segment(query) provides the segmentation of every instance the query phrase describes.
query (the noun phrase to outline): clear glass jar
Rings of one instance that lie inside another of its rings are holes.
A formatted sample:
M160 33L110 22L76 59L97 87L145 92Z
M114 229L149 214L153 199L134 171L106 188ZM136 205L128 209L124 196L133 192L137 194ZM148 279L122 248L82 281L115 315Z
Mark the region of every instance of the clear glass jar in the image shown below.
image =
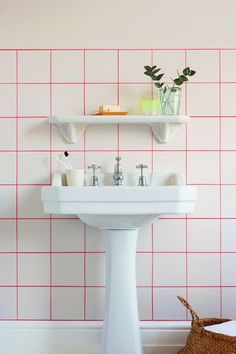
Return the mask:
M181 88L179 87L169 87L164 94L164 92L161 88L160 92L161 112L162 115L178 115L180 110L181 92Z

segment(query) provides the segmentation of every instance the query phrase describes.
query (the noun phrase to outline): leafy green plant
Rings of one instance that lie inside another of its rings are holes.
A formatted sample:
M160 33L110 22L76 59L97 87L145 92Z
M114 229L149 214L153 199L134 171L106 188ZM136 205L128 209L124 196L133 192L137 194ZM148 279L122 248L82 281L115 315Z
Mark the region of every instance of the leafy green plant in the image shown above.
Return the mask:
M145 72L144 70L144 74L148 76L153 80L156 87L163 91L164 95L167 90L168 87L171 91L172 90L174 86L181 86L183 83L188 81L188 77L195 75L196 71L193 70L189 67L184 68L181 74L177 71L178 75L175 79L170 79L173 83L171 87L167 84L166 83L161 81L165 73L161 73L161 68L157 68L157 66L155 65L151 67L149 66L144 66Z

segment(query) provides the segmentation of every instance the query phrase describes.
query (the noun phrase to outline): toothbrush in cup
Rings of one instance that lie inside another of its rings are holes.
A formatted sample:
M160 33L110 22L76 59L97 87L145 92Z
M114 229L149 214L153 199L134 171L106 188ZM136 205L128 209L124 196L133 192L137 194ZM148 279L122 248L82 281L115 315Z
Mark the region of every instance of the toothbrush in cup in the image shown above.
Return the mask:
M73 168L68 157L69 157L69 153L66 151L65 150L64 155L66 158L67 164L68 162L69 169L73 169Z
M66 163L61 160L59 156L56 156L56 160L62 165L67 169L65 170L69 170L70 168Z

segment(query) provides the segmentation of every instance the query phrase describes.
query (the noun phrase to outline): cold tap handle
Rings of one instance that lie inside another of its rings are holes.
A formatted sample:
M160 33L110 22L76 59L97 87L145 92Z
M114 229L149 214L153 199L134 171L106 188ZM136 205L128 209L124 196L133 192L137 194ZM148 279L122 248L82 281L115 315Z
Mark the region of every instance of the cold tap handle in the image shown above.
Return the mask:
M136 166L136 168L141 170L141 176L143 176L143 169L144 169L148 168L148 166L144 164L140 164Z
M93 164L89 166L88 165L88 169L92 169L93 173L94 177L95 176L96 170L101 168L101 166L94 164Z

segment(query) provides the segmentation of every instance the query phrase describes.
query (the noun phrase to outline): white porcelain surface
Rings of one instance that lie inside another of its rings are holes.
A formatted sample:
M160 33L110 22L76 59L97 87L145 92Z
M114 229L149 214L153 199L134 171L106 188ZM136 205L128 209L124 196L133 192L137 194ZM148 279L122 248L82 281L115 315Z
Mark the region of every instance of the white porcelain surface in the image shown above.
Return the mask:
M192 186L184 186L181 174L159 173L147 175L147 182L148 186L144 187L137 186L138 174L127 174L124 179L124 186L118 187L112 185L112 174L100 175L99 178L100 187L94 187L87 186L83 187L73 187L61 186L43 187L42 192L42 197L45 212L57 214L76 214L81 220L90 225L102 229L132 229L137 228L161 214L170 214L191 212L193 211L196 198L196 188ZM54 181L58 181L58 175L55 175ZM89 176L87 176L86 183L89 183Z
M112 173L98 175L100 187L90 187L89 184L91 175L85 175L85 186L79 187L63 186L64 176L58 174L53 177L53 186L42 188L42 199L44 203L44 211L48 213L61 214L74 214L87 224L102 230L104 235L106 256L106 286L104 332L101 354L142 354L139 328L136 283L136 248L139 230L145 223L150 222L161 214L179 214L193 211L196 198L196 187L184 185L182 175L177 173L158 173L146 175L147 187L137 186L139 174L131 173L124 175L124 186L113 186ZM171 267L170 274L172 283L176 278ZM186 268L184 255L183 262L184 278ZM183 285L186 279L182 279L178 284ZM96 278L91 283L96 284Z

